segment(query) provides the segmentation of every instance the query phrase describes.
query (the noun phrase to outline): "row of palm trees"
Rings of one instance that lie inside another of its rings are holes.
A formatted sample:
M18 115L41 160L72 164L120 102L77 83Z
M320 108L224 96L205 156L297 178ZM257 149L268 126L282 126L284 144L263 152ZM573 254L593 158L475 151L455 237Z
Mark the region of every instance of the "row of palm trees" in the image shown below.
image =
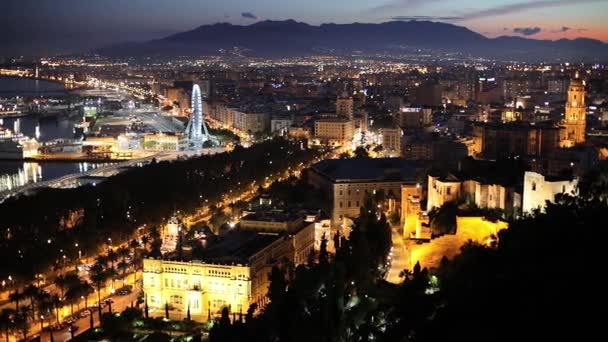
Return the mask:
M131 240L126 246L122 246L114 250L109 248L107 254L98 256L95 263L90 270L89 277L90 281L81 279L76 270L57 276L54 283L58 291L53 294L33 284L29 285L22 290L17 289L9 295L9 300L15 304L15 308L6 308L0 311L0 333L5 335L7 342L12 334L18 334L26 340L31 325L39 320L41 331L46 320L50 326L54 318L58 326L60 322L60 310L69 305L71 315L74 315L74 305L78 305L84 298L85 309L88 306L88 297L95 291L98 295L98 311L101 319L101 290L106 287L107 282L125 276L130 267L137 271L137 249L142 245L136 240ZM141 242L145 246L149 242L149 238L143 237ZM133 259L129 263L127 259L133 251Z
M83 280L75 273L67 273L69 274L59 276L57 280L57 285L61 292L53 294L40 288L33 284L28 286L21 291L17 290L9 295L10 299L15 305L15 308L5 308L0 313L0 324L8 342L10 334L20 333L23 339L26 339L31 325L39 321L41 331L46 320L50 326L54 318L59 325L60 310L68 304L73 315L73 306L79 302L83 297L86 298L93 292L93 288L87 281Z

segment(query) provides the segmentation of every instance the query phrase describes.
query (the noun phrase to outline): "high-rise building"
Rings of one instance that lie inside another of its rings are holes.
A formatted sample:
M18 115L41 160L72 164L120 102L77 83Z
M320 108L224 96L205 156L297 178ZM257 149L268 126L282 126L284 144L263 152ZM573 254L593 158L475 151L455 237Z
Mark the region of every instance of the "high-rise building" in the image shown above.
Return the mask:
M562 147L571 147L585 142L586 120L585 89L584 83L580 79L576 78L571 81L568 90L567 102L565 109L565 114L563 122L564 129L562 139Z
M245 112L238 110L233 111L234 128L238 129L244 132L252 134L257 133L262 133L268 131L270 124L270 117L268 113L262 112Z
M354 102L352 97L338 97L336 103L336 111L338 116L347 118L352 119L354 114Z
M352 141L354 134L354 126L353 121L345 118L328 118L315 121L315 137L321 140L335 141L340 144L346 144Z
M382 138L383 155L389 157L399 157L401 154L401 148L402 132L400 128L382 128L380 130L381 140Z
M422 128L431 124L432 120L432 110L428 108L408 107L402 107L399 112L395 114L395 124L400 127L406 129L415 129Z

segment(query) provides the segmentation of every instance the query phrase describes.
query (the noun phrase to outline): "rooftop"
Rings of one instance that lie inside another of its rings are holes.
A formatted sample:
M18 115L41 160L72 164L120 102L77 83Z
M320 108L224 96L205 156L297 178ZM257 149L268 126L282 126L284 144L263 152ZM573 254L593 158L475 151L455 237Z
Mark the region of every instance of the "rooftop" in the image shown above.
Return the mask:
M224 264L247 264L251 257L280 238L280 234L273 234L259 233L254 231L234 229L218 239L218 241L212 244L200 255L193 256L193 258L201 260L205 262Z
M333 182L357 182L374 181L378 182L383 181L415 181L418 172L423 166L416 162L404 160L400 158L351 158L349 159L326 159L312 166L311 170Z
M259 211L247 215L242 218L241 221L252 221L275 222L289 222L298 220L302 218L302 215L291 211L277 210L267 210L265 211Z

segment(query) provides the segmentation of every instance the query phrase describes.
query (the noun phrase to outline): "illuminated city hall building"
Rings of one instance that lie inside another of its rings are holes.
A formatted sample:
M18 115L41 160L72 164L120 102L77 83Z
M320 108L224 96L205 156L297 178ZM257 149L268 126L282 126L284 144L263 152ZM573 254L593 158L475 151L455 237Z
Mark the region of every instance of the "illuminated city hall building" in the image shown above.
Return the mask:
M143 288L149 308L164 309L166 305L184 315L189 310L194 319L216 317L225 306L233 313L246 313L251 304L256 303L260 309L267 303L267 294L269 283L268 276L273 266L286 262L296 265L306 262L307 257L314 246L314 224L305 224L296 232L268 233L244 229L236 229L221 237L220 241L205 248L204 255L186 261L171 260L170 254L166 254L162 259L144 259Z

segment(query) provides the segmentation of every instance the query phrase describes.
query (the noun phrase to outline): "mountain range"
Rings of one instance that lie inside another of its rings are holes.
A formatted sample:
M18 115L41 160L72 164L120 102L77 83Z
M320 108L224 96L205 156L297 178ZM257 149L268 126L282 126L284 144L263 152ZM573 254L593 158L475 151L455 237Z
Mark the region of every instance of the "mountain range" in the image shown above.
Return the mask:
M426 21L395 21L377 24L358 23L348 24L324 24L316 26L290 20L284 21L262 21L246 26L223 23L204 25L192 30L171 35L161 39L136 43L125 43L102 48L95 52L111 56L166 56L214 54L237 47L247 55L268 57L303 56L318 53L341 54L349 54L357 50L366 53L418 52L458 53L469 56L493 58L503 60L534 61L606 61L608 57L608 44L601 41L587 38L551 40L541 40L507 36L489 38L463 27L445 23Z

